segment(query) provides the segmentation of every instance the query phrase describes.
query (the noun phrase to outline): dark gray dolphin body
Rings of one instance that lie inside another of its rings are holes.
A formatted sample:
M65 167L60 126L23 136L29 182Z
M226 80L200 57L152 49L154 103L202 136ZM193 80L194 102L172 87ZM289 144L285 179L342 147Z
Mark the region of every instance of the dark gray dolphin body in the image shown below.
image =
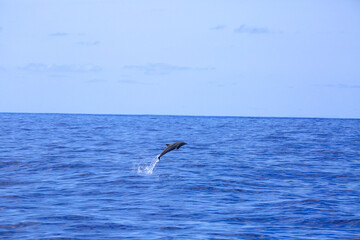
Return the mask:
M182 146L188 144L184 142L176 142L172 144L166 144L166 146L167 146L159 156L158 159L160 160L161 157L167 153L173 150L178 149Z

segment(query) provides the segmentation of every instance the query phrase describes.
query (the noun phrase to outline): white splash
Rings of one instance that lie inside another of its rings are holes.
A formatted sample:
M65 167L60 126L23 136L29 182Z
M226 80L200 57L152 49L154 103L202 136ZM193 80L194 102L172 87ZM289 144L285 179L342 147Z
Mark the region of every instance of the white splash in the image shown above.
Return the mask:
M151 161L150 165L148 165L144 163L139 165L138 168L138 173L141 174L142 174L142 173L151 175L152 174L154 169L156 165L159 161L159 155L158 155Z

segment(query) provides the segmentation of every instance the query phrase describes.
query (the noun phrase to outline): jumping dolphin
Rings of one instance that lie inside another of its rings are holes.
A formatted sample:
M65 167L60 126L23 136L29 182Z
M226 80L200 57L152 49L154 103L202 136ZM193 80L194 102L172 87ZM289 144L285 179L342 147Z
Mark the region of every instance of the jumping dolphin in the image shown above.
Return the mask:
M182 146L188 144L184 142L176 142L172 144L166 144L166 146L167 146L159 156L158 159L160 160L161 157L167 153L173 150L178 149Z

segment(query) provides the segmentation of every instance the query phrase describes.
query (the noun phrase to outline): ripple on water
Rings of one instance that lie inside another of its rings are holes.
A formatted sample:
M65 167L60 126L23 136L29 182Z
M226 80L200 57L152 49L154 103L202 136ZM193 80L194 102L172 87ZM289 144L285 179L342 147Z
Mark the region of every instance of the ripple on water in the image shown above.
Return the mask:
M0 238L9 239L224 239L355 239L359 237L360 227L360 140L360 120L322 119L233 118L223 117L133 116L38 114L0 114ZM164 144L181 140L187 141L188 145L169 153L157 162L155 156L164 149Z

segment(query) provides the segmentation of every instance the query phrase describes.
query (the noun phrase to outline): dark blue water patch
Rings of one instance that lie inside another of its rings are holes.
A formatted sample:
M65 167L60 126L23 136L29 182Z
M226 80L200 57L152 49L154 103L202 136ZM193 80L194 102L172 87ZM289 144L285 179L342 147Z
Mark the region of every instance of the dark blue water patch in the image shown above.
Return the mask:
M355 239L359 237L360 201L360 120L327 119L255 118L217 117L88 115L46 114L0 114L0 239L236 239ZM165 144L184 140L187 145L162 157L150 175L138 172L138 166L152 164L155 157L165 148Z

